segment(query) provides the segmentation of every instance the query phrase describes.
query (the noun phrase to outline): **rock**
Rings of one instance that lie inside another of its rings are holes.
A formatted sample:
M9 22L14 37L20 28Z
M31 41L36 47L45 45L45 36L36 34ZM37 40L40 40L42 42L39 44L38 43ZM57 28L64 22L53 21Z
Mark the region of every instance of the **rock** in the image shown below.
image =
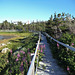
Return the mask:
M51 69L51 73L54 73L54 69Z
M34 56L34 53L31 53L31 56Z
M35 53L31 53L31 60L33 58L34 54Z
M12 44L9 42L7 42L7 44Z
M1 46L5 46L7 44L2 43Z
M40 61L39 64L44 65L44 63Z
M1 52L3 53L7 53L5 52L10 51L9 48L5 48L4 49L3 48Z

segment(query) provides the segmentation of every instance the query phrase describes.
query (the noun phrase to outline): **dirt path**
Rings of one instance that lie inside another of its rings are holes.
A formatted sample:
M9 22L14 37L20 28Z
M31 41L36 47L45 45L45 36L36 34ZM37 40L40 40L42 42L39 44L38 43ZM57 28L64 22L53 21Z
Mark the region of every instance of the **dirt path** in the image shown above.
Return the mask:
M41 43L44 43L45 44L45 48L44 52L45 56L44 56L42 61L40 62L38 63L40 63L40 67L38 67L37 74L38 75L67 75L67 73L60 67L58 65L56 61L52 56L52 54L48 43L47 42L46 38L43 34L42 36L42 40L43 39Z

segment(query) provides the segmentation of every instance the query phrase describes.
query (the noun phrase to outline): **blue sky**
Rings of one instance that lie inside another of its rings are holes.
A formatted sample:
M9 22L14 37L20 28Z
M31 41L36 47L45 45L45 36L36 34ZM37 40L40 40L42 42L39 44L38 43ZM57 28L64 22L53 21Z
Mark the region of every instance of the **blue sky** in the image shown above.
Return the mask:
M11 21L11 20L15 21L16 19L16 21L20 20L24 22L24 21L28 21L28 20L32 21L33 20L38 20L36 19L41 20L48 20L51 14L53 15L55 12L58 13L63 13L61 12L69 13L74 16L75 16L75 0L0 0L0 22L4 21L5 20Z

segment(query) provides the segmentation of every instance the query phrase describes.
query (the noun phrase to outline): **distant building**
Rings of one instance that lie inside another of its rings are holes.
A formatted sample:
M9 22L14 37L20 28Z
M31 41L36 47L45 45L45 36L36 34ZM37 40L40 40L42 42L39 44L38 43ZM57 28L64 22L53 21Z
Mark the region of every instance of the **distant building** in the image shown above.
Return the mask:
M30 21L27 21L26 24L30 24Z
M19 21L12 21L10 22L17 25ZM22 22L24 26L25 23L26 22Z

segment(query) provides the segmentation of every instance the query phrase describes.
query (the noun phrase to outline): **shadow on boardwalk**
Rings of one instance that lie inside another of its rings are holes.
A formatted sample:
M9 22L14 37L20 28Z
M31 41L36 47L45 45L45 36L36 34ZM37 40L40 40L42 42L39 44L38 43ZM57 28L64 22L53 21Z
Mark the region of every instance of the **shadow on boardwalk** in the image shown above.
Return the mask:
M41 62L39 62L40 66L39 68L38 66L37 75L68 75L67 72L66 72L60 67L58 65L56 61L52 56L50 48L48 43L47 42L46 38L43 34L42 37L43 40L40 42L45 44L45 48L44 52L45 56L43 58Z

